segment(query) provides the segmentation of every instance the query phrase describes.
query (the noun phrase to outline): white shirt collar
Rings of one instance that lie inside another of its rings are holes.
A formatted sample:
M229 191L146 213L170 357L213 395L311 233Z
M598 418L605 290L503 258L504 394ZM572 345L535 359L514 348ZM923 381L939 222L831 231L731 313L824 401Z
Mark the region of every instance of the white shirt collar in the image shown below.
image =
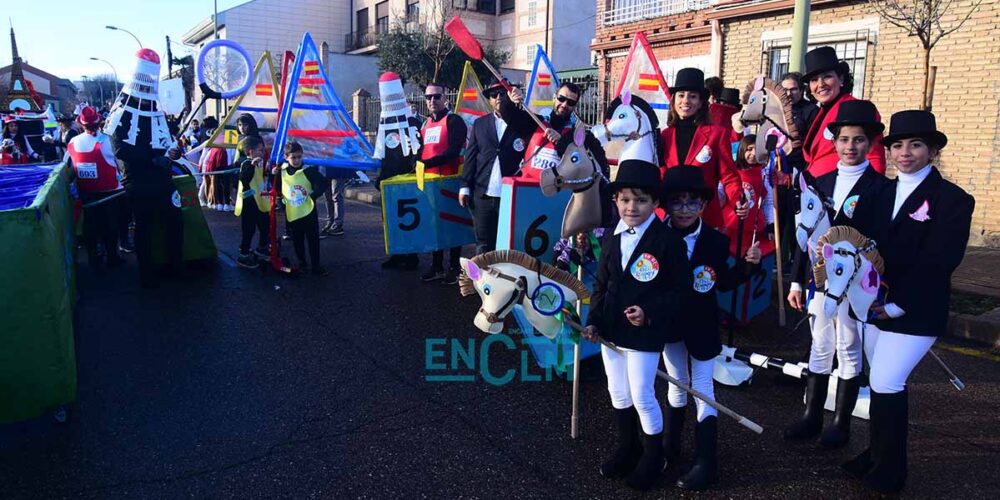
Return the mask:
M652 222L656 215L657 214L653 213L642 223L634 228L634 234L641 237ZM630 228L624 221L620 219L614 231L614 235L618 235L626 231Z
M902 184L918 184L928 177L931 171L932 164L929 164L917 171L912 173L905 173L897 170L897 177Z
M860 164L851 166L845 165L841 162L838 161L837 166L838 172L848 174L863 172L869 165L871 163L867 159Z

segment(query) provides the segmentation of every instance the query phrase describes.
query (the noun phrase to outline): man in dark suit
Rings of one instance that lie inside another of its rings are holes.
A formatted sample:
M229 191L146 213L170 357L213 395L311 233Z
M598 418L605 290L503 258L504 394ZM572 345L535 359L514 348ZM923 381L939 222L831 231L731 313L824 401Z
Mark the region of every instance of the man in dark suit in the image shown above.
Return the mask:
M460 193L460 204L471 209L475 226L476 244L476 253L481 254L495 249L498 224L502 178L516 173L523 157L527 142L526 132L507 127L508 120L515 108L503 86L496 80L484 91L495 112L481 117L473 123L473 130L466 150L463 176Z

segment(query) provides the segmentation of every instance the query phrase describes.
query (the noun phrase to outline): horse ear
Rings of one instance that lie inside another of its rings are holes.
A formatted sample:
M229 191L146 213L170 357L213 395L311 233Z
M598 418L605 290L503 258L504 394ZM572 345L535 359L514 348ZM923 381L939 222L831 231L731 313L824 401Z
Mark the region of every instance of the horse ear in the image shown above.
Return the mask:
M622 103L628 107L631 103L631 93L629 89L625 89L622 94Z
M822 250L824 258L825 259L829 261L833 256L833 252L834 250L832 245L828 243L823 246L823 250Z
M863 290L870 295L876 295L880 285L880 276L878 272L867 259L864 259L860 273L861 277L861 285Z
M574 142L576 146L581 147L583 146L585 138L585 127L581 122L576 125L574 136Z
M804 193L808 190L808 187L803 173L799 173L799 181L800 191Z
M756 79L754 83L754 91L759 91L763 89L764 83L765 80L763 75L759 75Z
M460 260L461 267L465 270L470 279L474 281L479 281L481 278L481 271L476 263L471 260L467 259L463 257Z

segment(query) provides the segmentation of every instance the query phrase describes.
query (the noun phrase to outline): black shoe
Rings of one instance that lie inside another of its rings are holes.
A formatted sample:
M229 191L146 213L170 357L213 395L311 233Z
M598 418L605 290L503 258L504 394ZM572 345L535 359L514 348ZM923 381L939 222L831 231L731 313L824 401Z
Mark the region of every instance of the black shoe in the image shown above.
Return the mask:
M286 233L287 234L282 235L281 238L284 241L288 241L292 239L292 237L291 235Z
M459 276L458 272L453 269L449 269L445 274L442 280L442 285L454 285L458 283L458 276Z
M670 465L676 462L679 458L684 421L686 414L686 406L678 408L673 407L668 404L665 416L667 427L664 438L663 448L666 461Z
M254 269L258 268L260 264L254 256L249 253L244 254L240 254L237 259L237 264L241 267L250 269Z
M311 272L313 275L320 276L327 276L329 273L324 267L320 266L314 266L311 268Z
M829 450L842 448L847 444L850 438L850 425L853 411L856 404L860 387L861 376L856 376L850 379L842 379L838 382L836 398L836 406L833 419L830 426L826 428L821 437L820 442L821 447Z
M129 242L121 242L119 245L119 250L122 252L127 253L129 254L134 253L134 246Z
M827 397L829 379L829 375L814 374L810 373L807 378L806 399L806 408L802 418L785 429L783 437L787 440L805 440L814 438L819 435L822 430L824 405Z
M259 258L267 260L270 259L270 250L266 247L259 247L255 249L254 248L253 253Z
M421 281L425 282L429 282L436 281L444 279L445 275L444 271L440 269L434 269L432 268L420 276Z
M903 489L907 473L908 395L906 390L898 393L880 394L872 390L870 410L872 443L870 447L871 453L871 467L862 480L867 486L883 494L897 493Z
M625 479L626 485L634 489L643 491L648 490L655 486L662 474L664 469L664 458L662 450L663 437L662 432L651 435L643 433L642 438L643 452L636 466L630 474Z
M618 445L611 458L601 465L600 472L603 477L616 479L621 478L632 472L639 460L642 450L639 440L639 415L633 406L626 409L615 409L614 414L618 436Z
M696 424L696 458L695 463L691 470L677 481L677 486L683 489L697 491L702 491L718 480L718 470L716 449L717 445L717 417L711 416Z
M319 232L318 237L318 239L322 240L327 238L328 236L328 234L324 232Z
M842 469L855 478L861 480L868 473L872 466L871 455L871 448L868 448L853 459L841 465Z
M401 267L403 265L403 261L399 255L392 255L386 260L381 263L380 267L383 269L392 269Z
M408 271L414 271L418 269L419 265L419 257L415 254L408 254L403 256L402 257L402 269Z
M331 236L340 236L345 234L345 233L342 227L336 226L338 227L333 227L323 231L327 234Z

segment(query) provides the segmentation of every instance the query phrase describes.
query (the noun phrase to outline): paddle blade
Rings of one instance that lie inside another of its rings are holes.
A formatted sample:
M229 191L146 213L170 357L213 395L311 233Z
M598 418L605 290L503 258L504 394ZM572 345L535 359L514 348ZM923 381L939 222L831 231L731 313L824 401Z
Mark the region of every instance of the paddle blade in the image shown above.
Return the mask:
M456 15L445 24L444 28L453 39L458 47L470 58L477 61L483 61L483 50L477 39L468 30L459 16Z

